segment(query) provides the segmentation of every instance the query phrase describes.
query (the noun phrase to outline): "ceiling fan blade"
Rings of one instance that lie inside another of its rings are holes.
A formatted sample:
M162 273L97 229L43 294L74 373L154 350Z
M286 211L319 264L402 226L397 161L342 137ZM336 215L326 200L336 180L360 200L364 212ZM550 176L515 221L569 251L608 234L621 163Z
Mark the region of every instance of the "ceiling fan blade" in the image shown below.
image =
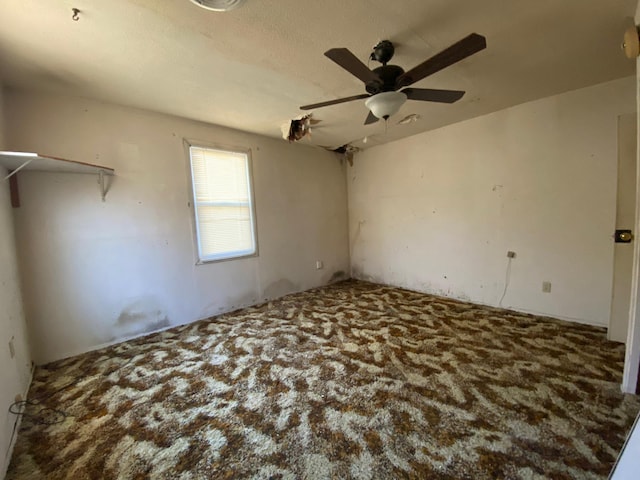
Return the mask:
M372 124L377 122L378 120L379 122L379 118L377 117L370 111L364 123L366 125Z
M462 98L465 93L464 91L434 89L412 88L404 88L401 92L407 95L407 99L414 100L435 102L446 103L453 103Z
M366 84L373 83L383 83L379 76L372 71L349 50L346 48L334 48L325 52L324 55L333 61Z
M476 33L471 34L403 74L396 80L396 89L410 85L457 62L486 48L486 38Z
M343 103L360 99L366 98L370 96L370 94L361 94L328 101L302 106L299 108L302 110L309 110L322 107Z

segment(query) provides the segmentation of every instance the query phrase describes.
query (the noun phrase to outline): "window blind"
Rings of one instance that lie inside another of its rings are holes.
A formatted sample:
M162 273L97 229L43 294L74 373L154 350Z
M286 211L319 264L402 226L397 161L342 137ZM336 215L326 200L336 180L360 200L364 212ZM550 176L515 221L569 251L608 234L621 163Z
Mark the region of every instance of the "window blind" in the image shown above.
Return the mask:
M190 154L199 255L201 262L250 255L256 252L252 201L248 157L246 153L221 150L195 146L191 146L189 150Z

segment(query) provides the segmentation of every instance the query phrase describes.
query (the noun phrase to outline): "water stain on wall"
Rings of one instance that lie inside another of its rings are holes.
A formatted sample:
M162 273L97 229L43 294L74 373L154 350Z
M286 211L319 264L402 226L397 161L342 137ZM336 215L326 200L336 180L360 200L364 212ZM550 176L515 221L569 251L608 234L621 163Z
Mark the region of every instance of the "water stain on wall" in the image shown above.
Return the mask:
M352 267L352 278L373 283L386 284L384 278L375 275L371 275L366 273L360 268L357 266Z
M348 276L344 271L340 270L335 272L331 275L331 276L328 281L328 283L333 283L348 279Z
M144 333L148 333L169 327L171 324L167 314L155 297L150 296L146 297L141 297L127 304L122 310L116 321L114 332L114 339L120 339Z

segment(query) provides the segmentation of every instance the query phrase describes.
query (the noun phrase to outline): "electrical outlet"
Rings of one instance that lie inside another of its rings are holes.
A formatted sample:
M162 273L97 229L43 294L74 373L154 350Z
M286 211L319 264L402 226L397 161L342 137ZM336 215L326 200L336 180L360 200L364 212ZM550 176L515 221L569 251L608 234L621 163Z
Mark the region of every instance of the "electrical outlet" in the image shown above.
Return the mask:
M323 261L319 260L317 261L316 262L316 269L323 269L324 265L323 266Z
M546 293L550 293L551 291L551 287L552 285L550 281L543 281L542 284L542 292Z
M514 258L516 257L516 253L513 251L508 251L507 253L507 257L510 258Z

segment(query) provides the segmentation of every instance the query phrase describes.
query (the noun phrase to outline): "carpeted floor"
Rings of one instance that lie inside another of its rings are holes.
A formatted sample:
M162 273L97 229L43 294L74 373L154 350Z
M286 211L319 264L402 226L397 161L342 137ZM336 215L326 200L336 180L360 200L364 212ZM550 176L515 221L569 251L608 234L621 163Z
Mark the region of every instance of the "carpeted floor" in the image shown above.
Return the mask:
M382 479L606 478L640 407L639 398L619 393L625 348L606 340L604 329L508 312L357 281L348 281L217 317L38 368L28 397L41 404L27 407L7 479L74 479L337 478Z

